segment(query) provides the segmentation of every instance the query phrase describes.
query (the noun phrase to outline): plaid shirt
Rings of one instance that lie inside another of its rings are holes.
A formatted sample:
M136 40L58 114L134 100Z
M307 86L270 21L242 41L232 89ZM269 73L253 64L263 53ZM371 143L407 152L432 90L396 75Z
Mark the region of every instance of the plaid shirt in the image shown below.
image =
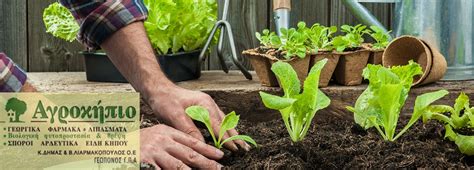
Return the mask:
M90 48L97 49L100 45L103 42L116 31L129 24L138 21L142 21L146 19L147 15L147 10L142 0L60 0L61 4L70 10L73 15L81 26L77 39Z
M27 78L27 77L26 73L9 58L3 53L0 53L0 92L19 92L25 83Z

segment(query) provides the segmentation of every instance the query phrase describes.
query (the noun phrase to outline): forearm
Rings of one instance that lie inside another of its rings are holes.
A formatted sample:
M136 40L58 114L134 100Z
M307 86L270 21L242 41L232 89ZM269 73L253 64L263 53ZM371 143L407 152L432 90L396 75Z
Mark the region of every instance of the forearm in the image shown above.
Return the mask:
M110 59L117 68L136 90L141 93L142 97L149 102L153 96L157 96L175 87L176 87L164 74L161 70L156 58L155 54L148 39L142 22L135 22L124 27L113 34L101 44L101 48L105 50Z

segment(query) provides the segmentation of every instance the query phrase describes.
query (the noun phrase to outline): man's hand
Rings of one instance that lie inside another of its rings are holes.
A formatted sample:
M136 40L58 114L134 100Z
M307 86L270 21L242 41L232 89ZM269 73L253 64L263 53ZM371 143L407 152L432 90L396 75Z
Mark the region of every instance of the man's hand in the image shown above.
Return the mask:
M149 164L155 166L156 169L191 169L190 167L202 169L221 169L222 165L214 161L223 157L224 153L218 149L204 143L195 138L165 125L158 125L140 130L140 139L141 161Z
M225 116L225 115L210 96L204 93L196 91L187 90L176 86L173 86L168 88L162 88L160 94L155 97L150 98L148 102L157 115L158 116L165 121L165 123L202 141L204 141L203 137L193 122L191 118L189 118L185 112L185 109L190 106L198 105L207 108L210 114L211 122L214 133L218 136L220 125ZM251 148L248 144L241 140L236 140L234 141L227 142L223 145L229 149L234 151L238 150L237 145L248 151ZM232 130L227 131L223 137L223 140L238 134L236 130L232 128Z

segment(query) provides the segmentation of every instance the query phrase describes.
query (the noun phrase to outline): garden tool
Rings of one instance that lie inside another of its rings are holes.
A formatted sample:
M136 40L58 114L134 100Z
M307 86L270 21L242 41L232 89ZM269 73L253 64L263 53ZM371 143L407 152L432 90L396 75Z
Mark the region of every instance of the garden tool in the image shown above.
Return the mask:
M274 22L275 20L276 27L276 31L279 37L281 34L280 30L281 28L285 28L287 29L289 28L290 20L291 0L273 0Z
M216 22L203 49L202 50L199 58L201 62L205 61L206 57L206 52L209 48L212 41L219 28L220 30L220 35L218 41L217 50L217 54L220 63L224 72L228 73L229 70L226 63L224 58L223 45L226 34L227 36L230 47L232 58L231 58L233 62L240 70L248 80L252 80L252 76L249 72L240 62L238 58L234 40L231 26L227 19L229 4L229 0L225 0L224 4L223 13L220 20Z
M393 34L397 37L403 35L411 35L420 38L433 45L432 47L438 49L445 58L447 62L448 69L443 79L448 80L463 80L474 79L474 48L472 48L474 41L474 22L472 22L474 17L474 0L342 0L346 7L362 23L368 25L375 25L383 28L382 24L363 6L358 2L390 3L394 3L395 8L393 22Z

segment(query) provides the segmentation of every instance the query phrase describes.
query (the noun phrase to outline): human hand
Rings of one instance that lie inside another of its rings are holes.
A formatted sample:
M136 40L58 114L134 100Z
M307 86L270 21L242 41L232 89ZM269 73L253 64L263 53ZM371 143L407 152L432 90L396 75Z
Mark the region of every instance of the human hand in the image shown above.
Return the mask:
M207 144L189 135L165 125L155 125L155 126L143 129L140 130L140 150L141 162L147 163L156 167L154 169L191 169L190 167L202 169L221 169L222 165L214 161L223 157L224 153L218 149Z
M169 125L202 141L205 140L193 122L191 118L189 118L185 112L185 109L190 106L198 105L204 107L209 110L213 130L215 135L217 136L219 131L220 125L225 115L210 96L202 92L187 90L179 87L169 88L169 89L158 95L149 99L149 104L156 114ZM247 151L250 150L250 146L242 140L234 140L236 141L225 142L224 147L233 151L237 151L238 149L237 145ZM223 137L223 141L231 136L239 135L235 128L226 132Z

